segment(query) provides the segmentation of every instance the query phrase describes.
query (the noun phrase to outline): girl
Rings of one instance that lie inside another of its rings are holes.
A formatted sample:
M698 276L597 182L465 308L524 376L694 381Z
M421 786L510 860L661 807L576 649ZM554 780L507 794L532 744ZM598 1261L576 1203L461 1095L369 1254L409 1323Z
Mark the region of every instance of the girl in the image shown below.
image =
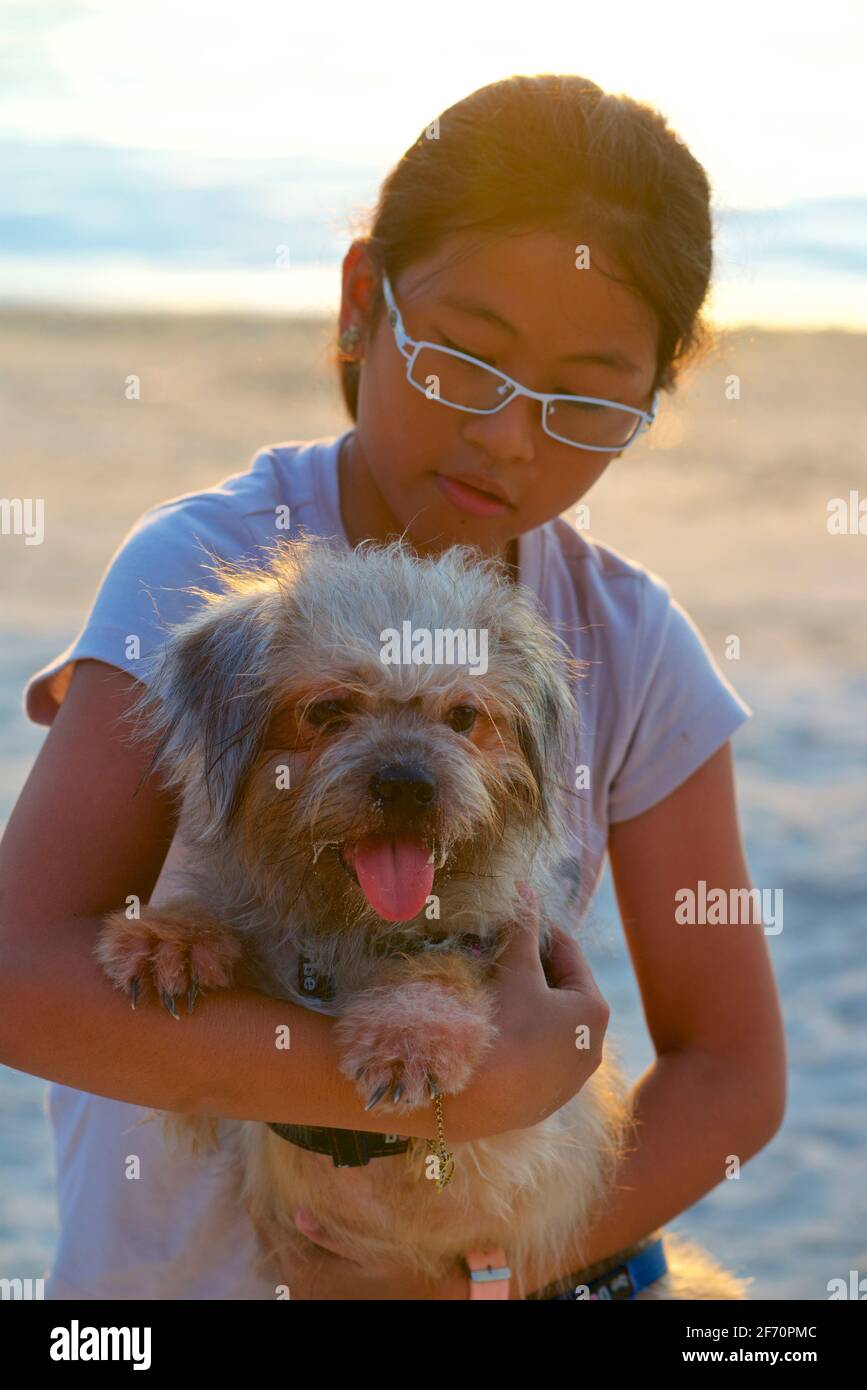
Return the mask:
M276 518L288 505L292 534L313 530L341 545L402 535L421 555L463 541L501 558L514 578L535 589L549 618L590 673L580 682L582 788L575 799L573 930L587 912L607 854L657 1060L634 1088L635 1140L591 1229L580 1233L569 1269L522 1270L522 1287L549 1297L552 1280L618 1259L720 1182L729 1154L748 1160L780 1127L785 1101L785 1052L778 1001L761 926L686 928L675 920L675 892L684 887L750 888L736 808L730 736L752 712L719 671L696 627L659 577L559 519L653 419L657 399L701 346L712 256L708 177L657 111L575 76L537 75L494 82L443 112L386 177L369 227L344 257L338 365L351 426L335 439L277 445L259 453L246 472L148 510L113 557L82 632L25 690L29 718L52 726L12 816L0 850L0 919L5 960L1 1060L51 1080L49 1099L57 1146L61 1235L47 1296L57 1298L273 1298L275 1282L236 1198L231 1161L233 1126L240 1118L369 1131L374 1121L338 1071L329 1018L236 989L209 996L184 1028L154 1005L132 1013L90 955L99 917L135 897L158 902L185 850L172 802L121 736L121 721L166 621L183 618L196 602L185 586L207 583L207 552L241 559L273 539ZM448 1098L449 1143L536 1123L579 1090L598 1064L607 1013L580 951L561 933L545 974L534 919L515 939L496 976L501 1043L464 1093ZM287 1274L292 1298L468 1298L467 1269L433 1287L399 1269L359 1268L299 1212L296 1220L311 1237L310 1258ZM224 1116L219 1154L183 1160L162 1144L159 1126L133 1127L146 1107ZM259 1033L287 1020L292 1017L292 1062L263 1056ZM417 1111L401 1121L403 1133L428 1136L432 1116ZM576 1022L592 1022L593 1053L573 1047Z

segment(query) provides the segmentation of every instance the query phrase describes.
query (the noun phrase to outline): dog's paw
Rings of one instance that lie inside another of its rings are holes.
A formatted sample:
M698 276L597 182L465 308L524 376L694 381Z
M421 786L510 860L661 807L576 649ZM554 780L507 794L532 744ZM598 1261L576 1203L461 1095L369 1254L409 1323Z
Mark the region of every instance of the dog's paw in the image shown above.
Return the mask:
M342 1051L341 1070L354 1083L367 1109L428 1106L434 1095L461 1092L496 1035L491 1003L481 991L466 999L439 983L423 980L396 987L373 988L355 999L336 1022L337 1038Z
M139 1000L153 994L175 1019L180 1019L176 1002L179 997L186 996L188 1014L192 1012L198 995L205 990L229 987L243 952L241 941L206 914L195 907L174 910L144 908L141 918L129 920L123 910L107 915L99 932L94 954L116 986L129 995L133 1009Z

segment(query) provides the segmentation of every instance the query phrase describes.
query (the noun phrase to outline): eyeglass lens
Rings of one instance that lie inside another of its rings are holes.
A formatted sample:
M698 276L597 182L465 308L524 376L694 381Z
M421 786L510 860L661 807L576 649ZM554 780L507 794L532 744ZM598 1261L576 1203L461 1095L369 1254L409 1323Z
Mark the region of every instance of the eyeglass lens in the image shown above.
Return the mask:
M494 410L512 390L506 381L494 370L429 346L422 346L417 353L410 372L410 379L431 397L455 406L484 411ZM549 431L568 443L617 449L622 448L636 432L641 423L640 417L619 407L587 402L558 399L547 403L546 420Z

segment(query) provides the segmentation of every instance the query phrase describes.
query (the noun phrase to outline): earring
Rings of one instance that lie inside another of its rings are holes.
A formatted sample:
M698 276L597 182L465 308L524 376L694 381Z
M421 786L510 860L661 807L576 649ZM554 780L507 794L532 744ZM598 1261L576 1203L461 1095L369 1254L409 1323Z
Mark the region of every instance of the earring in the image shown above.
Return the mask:
M361 337L361 331L357 326L353 325L339 335L338 345L343 355L349 360L355 360L355 350Z

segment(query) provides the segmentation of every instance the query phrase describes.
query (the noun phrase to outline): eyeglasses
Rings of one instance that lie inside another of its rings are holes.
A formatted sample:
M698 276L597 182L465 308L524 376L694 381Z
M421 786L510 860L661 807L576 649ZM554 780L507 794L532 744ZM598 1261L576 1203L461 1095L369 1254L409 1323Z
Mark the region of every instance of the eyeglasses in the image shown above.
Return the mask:
M586 396L535 392L483 362L455 349L423 340L412 340L407 334L387 275L383 272L383 290L398 349L407 360L407 379L428 398L456 409L483 414L496 413L517 396L525 396L542 402L542 428L549 436L572 447L603 452L621 451L652 425L657 412L659 389L654 394L650 412L603 399Z

